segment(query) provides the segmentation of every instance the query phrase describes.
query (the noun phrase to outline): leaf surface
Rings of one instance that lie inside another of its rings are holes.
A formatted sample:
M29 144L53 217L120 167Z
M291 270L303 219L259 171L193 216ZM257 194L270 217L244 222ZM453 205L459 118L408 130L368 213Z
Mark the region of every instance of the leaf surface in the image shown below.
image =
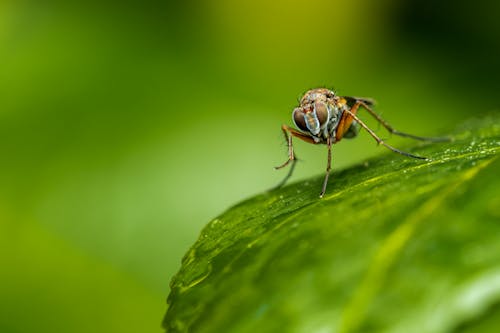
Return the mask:
M484 118L471 120L455 130L452 135L454 141L436 144L421 143L405 148L410 152L429 157L431 161L409 159L389 152L366 162L332 174L327 192L323 200L318 198L323 175L262 194L236 205L209 223L184 258L179 272L172 280L164 326L170 332L489 332L500 324L500 158L500 116L492 115Z

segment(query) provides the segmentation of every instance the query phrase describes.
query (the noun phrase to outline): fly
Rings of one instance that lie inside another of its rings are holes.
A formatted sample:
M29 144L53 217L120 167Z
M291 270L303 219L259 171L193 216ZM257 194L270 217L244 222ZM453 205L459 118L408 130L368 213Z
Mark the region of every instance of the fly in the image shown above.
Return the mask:
M300 105L292 111L292 119L297 129L285 125L281 126L288 148L288 160L274 169L282 169L291 163L291 167L286 177L277 187L283 186L292 174L297 160L293 147L292 138L295 137L309 143L316 144L326 144L328 153L326 173L321 192L320 199L325 194L331 167L332 154L331 149L333 144L337 143L343 138L353 138L357 136L360 127L366 130L377 142L394 152L414 159L429 160L425 157L412 154L393 147L386 143L357 116L358 110L362 107L392 134L417 140L437 142L448 141L448 138L434 138L417 136L396 130L377 114L373 110L374 101L369 98L338 96L331 90L324 88L318 88L307 91L301 99Z

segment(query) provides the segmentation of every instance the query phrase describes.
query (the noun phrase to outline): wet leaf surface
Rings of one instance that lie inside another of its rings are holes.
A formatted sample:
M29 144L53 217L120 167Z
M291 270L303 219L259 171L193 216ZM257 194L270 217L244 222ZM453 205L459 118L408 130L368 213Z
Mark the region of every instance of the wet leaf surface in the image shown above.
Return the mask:
M500 116L493 115L484 118L471 120L452 132L453 141L439 144L420 143L405 148L413 153L429 157L430 161L415 160L389 153L344 170L333 173L325 197L318 199L323 175L256 196L233 207L209 223L202 231L198 240L184 257L180 271L172 280L164 326L170 332L489 332L500 324L500 226Z

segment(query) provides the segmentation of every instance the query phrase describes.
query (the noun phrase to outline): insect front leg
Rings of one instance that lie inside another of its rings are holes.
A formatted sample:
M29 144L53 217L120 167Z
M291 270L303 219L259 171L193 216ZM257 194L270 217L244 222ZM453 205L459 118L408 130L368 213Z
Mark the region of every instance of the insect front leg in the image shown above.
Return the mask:
M286 167L288 164L292 163L289 171L285 178L274 188L282 187L292 175L297 161L297 157L294 152L292 138L296 137L306 142L316 144L313 138L308 135L298 131L286 125L282 125L281 128L286 140L288 148L288 159L281 165L274 168L279 169Z
M328 155L327 165L325 178L323 184L322 190L320 194L320 198L323 198L324 194L325 194L331 169L331 164L332 158L331 151L332 145L332 141L331 137L328 137L327 141Z
M280 169L288 165L290 162L295 161L295 157L293 147L292 137L293 129L286 125L282 125L282 130L285 137L285 141L287 142L288 152L288 159L281 165L274 168L276 169Z
M288 160L281 165L274 168L276 169L280 169L286 166L291 162L296 162L296 157L294 153L292 137L296 137L306 142L316 144L313 138L308 135L298 131L286 125L282 125L282 131L283 131L288 148Z

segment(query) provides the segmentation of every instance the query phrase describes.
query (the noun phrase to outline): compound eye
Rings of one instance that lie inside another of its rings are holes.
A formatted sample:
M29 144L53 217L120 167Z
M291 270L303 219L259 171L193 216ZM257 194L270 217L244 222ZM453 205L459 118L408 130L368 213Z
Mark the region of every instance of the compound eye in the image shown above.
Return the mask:
M329 114L328 109L326 104L322 102L316 102L314 105L314 110L316 114L316 116L319 122L321 127L328 122L329 118Z
M302 109L300 108L295 108L292 115L293 120L297 128L301 130L301 131L308 132L308 129L306 124L305 115Z

